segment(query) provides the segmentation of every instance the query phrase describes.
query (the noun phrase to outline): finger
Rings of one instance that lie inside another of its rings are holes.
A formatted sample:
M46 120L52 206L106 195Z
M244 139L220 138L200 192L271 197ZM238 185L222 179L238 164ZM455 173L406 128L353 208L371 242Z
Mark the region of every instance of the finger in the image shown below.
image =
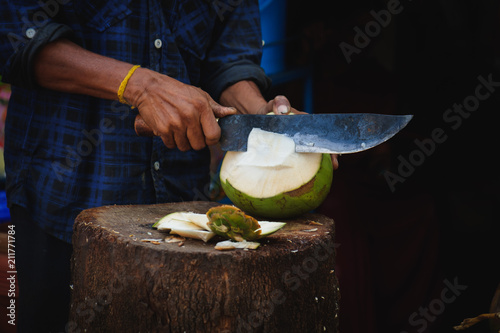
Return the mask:
M291 111L291 106L289 101L285 96L279 95L274 98L273 103L273 107L272 111L276 114L287 114Z
M236 114L237 112L236 108L232 107L225 107L221 105L210 99L209 104L216 118L221 118L228 115Z
M183 126L182 121L177 117L170 117L168 120L163 122L163 125L168 124L167 126L160 127L158 135L159 135L164 143L168 148L173 149L177 148L182 151L186 151L192 148L189 143L186 134L187 128Z
M309 114L306 112L296 110L298 109L291 108L290 113L291 114L299 115L302 114Z
M195 122L189 126L187 130L187 138L192 149L196 150L200 150L206 146L206 142L201 123Z
M174 134L175 146L181 151L187 151L191 149L192 148L188 139L185 133L181 132L175 132Z
M337 170L339 167L338 156L340 155L336 154L332 154L331 157L333 166L333 170Z
M214 113L206 112L201 115L200 121L202 129L204 136L204 140L206 145L214 145L220 140L221 130L216 120Z
M176 147L175 142L175 141L172 135L162 135L161 138L165 146L170 149L174 149Z

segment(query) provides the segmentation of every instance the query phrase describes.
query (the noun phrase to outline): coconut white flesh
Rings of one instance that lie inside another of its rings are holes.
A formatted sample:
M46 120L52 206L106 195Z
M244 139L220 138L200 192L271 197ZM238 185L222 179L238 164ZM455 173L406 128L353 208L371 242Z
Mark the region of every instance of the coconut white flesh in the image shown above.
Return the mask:
M168 220L161 223L157 226L157 230L162 231L168 231L172 229L176 229L195 230L206 230L189 221L176 219L168 219Z
M189 221L206 230L210 231L210 229L208 225L209 220L207 215L203 214L188 212L189 213L184 213L184 217Z
M194 224L203 229L210 231L210 229L208 226L208 217L204 214L195 213L189 212L176 212L167 215L154 224L153 227L157 227L159 231L161 225L166 224L161 228L165 229L165 226L171 223L170 221L172 220L189 222Z
M204 214L200 214L188 212L176 212L167 215L154 224L159 231L170 231L171 234L175 234L184 237L198 239L202 240L206 242L216 235L209 228L207 224L208 222L208 217Z
M202 241L207 242L216 234L212 232L200 229L199 230L193 229L180 229L173 228L170 232L171 234L175 234L183 237L197 239L204 240Z
M172 219L180 220L184 220L183 212L176 212L167 215L163 217L154 224L153 223L153 228L157 228L162 224Z
M258 223L259 223L261 231L261 235L262 237L270 235L281 229L282 227L286 225L286 223L282 222L259 221Z
M224 250L243 249L257 249L260 245L260 243L256 242L252 242L246 241L236 242L229 240L225 241L218 242L215 246L215 250Z
M234 187L249 196L256 198L265 198L274 196L297 189L311 180L319 170L323 154L317 153L295 153L295 142L289 137L255 128L249 134L246 152L227 152L221 167L220 175L223 182L228 182Z

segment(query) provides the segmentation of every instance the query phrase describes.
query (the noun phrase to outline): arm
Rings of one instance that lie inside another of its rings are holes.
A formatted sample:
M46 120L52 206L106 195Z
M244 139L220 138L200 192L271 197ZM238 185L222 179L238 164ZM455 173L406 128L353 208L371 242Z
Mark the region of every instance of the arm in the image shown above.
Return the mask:
M29 34L25 20L41 9L40 5L27 0L3 3L0 13L0 72L4 81L26 89L37 89L39 86L63 92L83 94L113 100L117 99L117 90L133 64L122 62L90 52L66 39L72 37L73 32L69 26L51 19L35 29L36 35ZM140 67L130 78L124 96L127 101L138 108L145 121L169 148L177 147L181 150L200 149L207 145L216 143L220 136L220 129L214 119L236 111L231 108L224 108L213 101L208 94L197 88L182 83L167 76Z
M234 109L222 107L212 100L208 94L200 89L182 83L165 75L144 68L140 68L131 76L123 97L132 105L136 106L146 122L153 130L155 134L160 136L167 147L172 148L177 147L181 150L198 149L218 142L220 135L220 129L217 124L215 118L234 113ZM34 63L34 71L36 80L39 85L46 88L69 93L78 93L111 100L117 99L117 92L122 81L133 65L90 52L67 40L61 39L46 45L38 54Z
M46 45L38 54L35 60L34 67L35 80L42 87L62 92L89 95L95 97L112 100L117 98L117 92L121 82L126 75L131 66L130 64L110 58L99 55L86 50L68 40L62 39Z

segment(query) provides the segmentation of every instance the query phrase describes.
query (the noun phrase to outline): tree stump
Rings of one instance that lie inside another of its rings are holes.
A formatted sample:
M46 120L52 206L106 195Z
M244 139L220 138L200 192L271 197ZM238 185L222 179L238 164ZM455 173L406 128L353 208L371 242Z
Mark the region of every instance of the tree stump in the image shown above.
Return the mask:
M168 235L151 228L153 223L173 211L188 211L203 213L218 203L211 202L187 202L168 204L124 206L107 206L85 210L76 218L73 238L74 252L72 261L73 289L70 319L67 327L70 332L215 332L219 333L248 332L337 332L339 292L335 271L334 222L320 214L306 214L295 220L286 220L287 225L275 234L261 240L261 246L255 250L218 251L214 249L215 243L223 239L215 237L209 242L187 239L182 243L144 242L143 239L163 239Z

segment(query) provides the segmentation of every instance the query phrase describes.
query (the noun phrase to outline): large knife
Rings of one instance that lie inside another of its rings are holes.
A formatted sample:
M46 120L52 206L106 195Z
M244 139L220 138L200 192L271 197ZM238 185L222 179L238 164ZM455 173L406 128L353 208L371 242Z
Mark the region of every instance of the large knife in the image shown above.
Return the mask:
M290 116L278 115L232 115L221 118L218 121L221 131L220 145L222 150L229 151L246 151L247 147L248 136L253 128L258 128L262 130L283 134L293 139L296 145L296 152L304 152L342 154L360 152L376 146L388 140L400 131L412 119L412 115L390 115L363 113L344 114L334 113L336 114L303 114ZM152 132L139 115L136 119L135 128L138 135L145 136L151 136Z
M267 115L231 115L219 119L219 124L221 128L221 137L220 141L221 149L227 151L246 151L247 147L248 136L254 127L263 130L285 135L293 139L296 145L295 152L304 152L342 154L360 152L376 146L386 141L392 137L408 124L412 117L411 115L390 115L357 113L355 114L309 114L289 116Z

